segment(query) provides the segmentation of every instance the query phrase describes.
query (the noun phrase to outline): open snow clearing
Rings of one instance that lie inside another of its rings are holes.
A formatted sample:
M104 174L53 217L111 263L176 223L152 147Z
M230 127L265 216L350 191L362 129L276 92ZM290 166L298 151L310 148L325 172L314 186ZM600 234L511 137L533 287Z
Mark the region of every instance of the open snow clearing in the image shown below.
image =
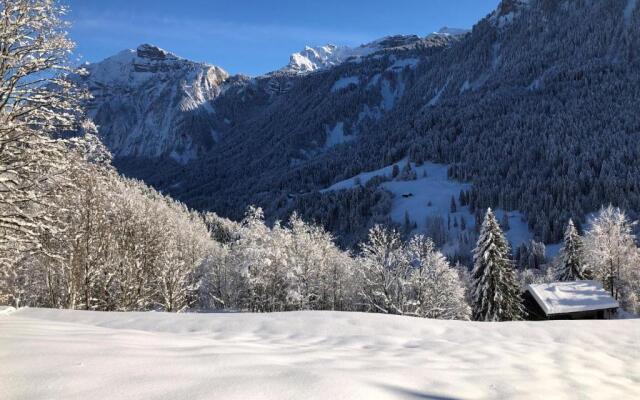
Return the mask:
M0 314L0 389L3 399L321 399L529 399L565 398L630 399L640 397L640 319L621 320L490 323L443 321L385 315L338 312L300 312L265 314L193 314L93 312L38 309L21 309Z

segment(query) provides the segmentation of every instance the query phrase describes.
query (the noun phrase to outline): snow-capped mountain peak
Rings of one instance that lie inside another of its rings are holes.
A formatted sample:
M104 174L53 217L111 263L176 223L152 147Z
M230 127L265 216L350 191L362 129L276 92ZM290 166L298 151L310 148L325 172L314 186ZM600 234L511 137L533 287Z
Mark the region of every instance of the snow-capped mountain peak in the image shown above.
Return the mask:
M331 44L314 47L306 46L304 50L292 54L288 65L280 71L302 74L332 67L350 60L356 60L370 55L383 50L409 45L415 43L421 39L415 35L396 35L394 36L388 36L357 47L342 46Z
M143 44L134 49L125 50L100 62L84 64L83 68L86 72L75 78L90 90L94 99L87 106L89 114L100 127L101 136L115 156L155 157L168 155L180 162L189 161L210 148L215 140L214 127L211 116L216 113L211 103L222 92L230 74L217 66L190 61L151 44Z
M329 44L322 46L314 47L306 46L304 50L299 52L293 53L290 58L290 62L286 68L294 72L303 73L309 72L333 66L342 63L345 59L349 57L352 49L346 46L340 46Z
M468 29L458 28L446 27L446 26L435 32L434 31L433 35L456 36L461 36L465 35L471 31Z
M151 60L162 60L171 59L175 60L180 59L176 55L172 53L153 45L147 44L142 44L136 49L136 53L139 58L145 58Z
M143 82L150 78L156 73L163 73L172 75L190 71L197 75L198 71L205 71L214 70L221 80L227 79L228 75L225 71L218 67L203 63L193 62L179 57L172 53L150 44L143 44L134 49L128 49L120 52L100 62L84 64L84 68L88 73L91 81L106 84L118 84L135 85Z

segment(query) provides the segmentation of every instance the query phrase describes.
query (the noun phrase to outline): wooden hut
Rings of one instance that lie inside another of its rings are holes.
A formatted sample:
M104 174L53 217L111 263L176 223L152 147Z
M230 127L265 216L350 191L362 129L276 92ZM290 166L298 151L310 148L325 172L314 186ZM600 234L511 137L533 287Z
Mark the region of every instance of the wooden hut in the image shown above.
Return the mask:
M583 319L612 319L620 305L597 281L573 281L571 282L559 282L544 284L532 284L528 286L523 296L524 304L530 320Z

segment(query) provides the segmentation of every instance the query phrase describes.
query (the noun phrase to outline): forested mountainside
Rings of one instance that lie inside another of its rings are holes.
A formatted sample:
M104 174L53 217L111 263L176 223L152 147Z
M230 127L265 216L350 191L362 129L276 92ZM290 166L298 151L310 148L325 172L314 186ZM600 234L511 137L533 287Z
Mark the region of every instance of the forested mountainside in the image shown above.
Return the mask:
M477 23L470 34L459 36L440 34L425 38L405 37L370 53L305 72L284 69L258 78L217 76L221 77L196 108L198 115L180 112L177 118L205 128L177 124L166 131L178 139L160 152L122 151L114 138L131 136L130 125L120 123L131 107L103 108L100 98L95 99L96 119L104 139L116 154L115 162L125 174L136 176L198 209L210 210L238 219L249 204L261 205L270 218L282 218L293 211L322 222L341 221L329 227L337 234L358 235L375 220L385 220L390 197L373 182L350 191L322 193L318 190L364 171L387 166L408 156L413 162L432 161L450 165L450 177L474 183L472 191L463 197L473 210L490 206L523 211L539 241L557 242L569 217L582 221L587 214L608 203L621 206L634 217L640 209L639 137L640 131L640 13L635 0L504 0L496 11ZM197 143L209 133L206 143L186 158L181 142ZM189 81L179 77L173 88L189 86ZM123 86L115 97L128 90Z

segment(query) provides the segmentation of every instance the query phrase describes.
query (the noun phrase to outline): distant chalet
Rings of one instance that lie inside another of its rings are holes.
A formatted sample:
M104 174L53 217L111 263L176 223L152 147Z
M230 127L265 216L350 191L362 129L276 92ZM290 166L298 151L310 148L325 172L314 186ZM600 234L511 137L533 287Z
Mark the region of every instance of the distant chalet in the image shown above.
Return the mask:
M611 319L619 307L619 303L596 281L574 281L570 282L560 282L545 284L532 284L528 286L523 296L525 306L531 320L556 320L579 319Z

